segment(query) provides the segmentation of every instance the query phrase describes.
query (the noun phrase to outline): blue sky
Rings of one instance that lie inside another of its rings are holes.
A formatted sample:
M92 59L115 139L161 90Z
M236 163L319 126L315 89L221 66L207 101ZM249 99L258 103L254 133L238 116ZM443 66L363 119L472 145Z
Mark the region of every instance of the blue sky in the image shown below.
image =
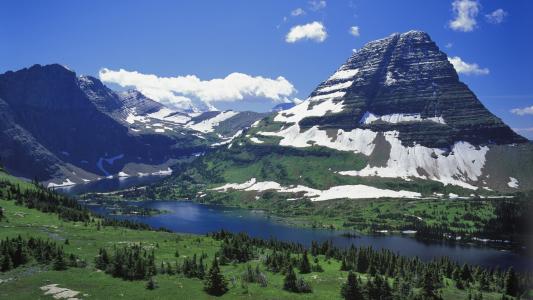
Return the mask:
M533 92L533 1L483 1L463 0L462 10L453 11L452 0L433 1L421 0L399 1L367 0L283 1L32 1L17 0L0 2L0 72L19 69L35 64L62 63L79 73L98 77L101 69L135 71L141 74L154 74L158 77L176 77L193 75L201 89L203 97L217 97L216 82L205 83L212 79L223 79L230 74L237 73L245 77L238 77L261 91L253 95L244 95L241 100L230 99L234 91L224 91L227 102L213 102L219 108L266 110L282 99L304 98L350 56L352 49L359 48L369 41L387 36L392 33L417 29L426 31L447 55L459 57L468 64L477 64L484 74L459 74L490 110L514 128L522 128L521 134L533 138L533 107ZM292 27L319 22L326 35L308 35L312 38L288 42L287 36ZM349 29L358 26L359 36L351 35ZM499 10L492 18L485 16ZM299 7L301 14L293 17Z

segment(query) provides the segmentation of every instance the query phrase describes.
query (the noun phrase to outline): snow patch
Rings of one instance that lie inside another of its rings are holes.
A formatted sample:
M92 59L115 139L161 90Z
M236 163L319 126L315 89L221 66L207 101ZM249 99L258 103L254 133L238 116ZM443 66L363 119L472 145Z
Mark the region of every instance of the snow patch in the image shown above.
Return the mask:
M363 169L359 171L344 171L338 172L342 175L357 176L374 176L390 178L401 178L405 179L412 177L433 180L441 182L446 185L451 184L470 189L478 189L467 182L476 182L481 175L483 167L485 163L485 156L489 149L487 146L477 147L467 142L462 141L455 143L449 154L443 149L425 147L420 145L416 145L408 147L402 145L398 137L399 132L395 131L384 132L385 139L391 146L390 156L385 167L373 167L367 166ZM423 174L418 173L420 169L424 170Z
M172 170L169 166L166 170L160 170L152 173L152 175L163 176L171 175L172 174Z
M71 181L68 177L64 182L60 183L54 183L52 182L48 183L47 187L50 188L63 187L75 185L76 183Z
M369 156L373 151L375 146L373 142L377 134L377 133L370 130L357 128L350 131L345 131L339 128L334 139L328 136L327 131L318 129L318 126L314 126L304 132L300 132L300 127L296 124L278 132L258 132L257 135L268 136L276 136L283 137L278 144L282 146L288 146L300 148L313 146L313 144L330 148L342 151L352 151L356 153L362 153Z
M186 128L187 127L200 132L205 133L213 132L214 131L214 127L218 127L219 123L232 117L239 114L238 112L232 111L223 111L225 112L221 112L214 117L209 119L204 120L198 123L192 123L190 122L186 124Z
M260 140L259 139L255 137L251 137L250 139L253 143L260 144L264 143L264 141Z
M325 92L329 92L334 91L341 90L345 89L349 87L353 84L353 81L345 81L347 82L343 82L329 86L323 87L316 91L321 93Z
M174 111L167 108L163 108L158 111L147 115L148 117L160 120L178 124L184 124L191 120L191 117L181 114L177 113Z
M346 70L339 70L334 73L331 77L329 77L328 81L337 80L348 79L353 77L358 73L359 69L348 69Z
M298 193L303 193L304 197L308 198L312 201L321 201L346 198L351 199L384 198L382 197L401 198L416 198L421 197L420 193L408 191L396 191L385 189L379 189L374 187L363 185L349 185L335 186L325 190L320 190L301 185L294 186L283 186L276 182L272 181L257 182L255 178L253 178L248 181L240 184L236 183L231 183L212 189L216 191L225 192L229 190L234 190L255 191L260 192L270 190L274 190L281 193L289 193L293 194Z
M430 121L436 123L442 124L446 124L442 116L436 117L423 118L420 114L405 114L399 113L383 115L382 116L376 115L367 111L360 120L360 124L371 124L377 121L380 121L388 123L395 124L403 122L415 122Z
M129 177L130 175L122 171L121 170L118 174L118 177Z
M310 117L318 117L323 116L327 113L338 113L343 111L343 105L342 101L334 103L332 99L327 100L314 105L310 108L311 101L305 101L287 110L281 111L274 117L274 121L278 122L291 123L296 123L305 118Z
M510 180L507 184L509 187L513 188L517 188L519 187L519 183L517 179L513 177L509 177L509 181Z
M211 144L211 147L214 147L228 144L232 142L232 141L243 133L243 132L242 128L241 130L237 131L233 136L227 139L220 142Z
M386 78L384 83L387 87L388 86L395 84L397 81L397 80L393 78L393 76L392 72L388 71L386 75Z
M331 100L343 97L346 93L347 92L341 91L335 91L337 92L332 92L330 93L317 95L312 97L308 98L308 101L330 100Z

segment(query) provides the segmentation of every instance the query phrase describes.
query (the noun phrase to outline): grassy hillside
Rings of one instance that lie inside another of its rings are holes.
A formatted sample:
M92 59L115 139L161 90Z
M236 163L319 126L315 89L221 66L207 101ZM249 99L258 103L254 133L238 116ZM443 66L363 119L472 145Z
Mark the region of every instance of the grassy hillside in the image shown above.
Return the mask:
M90 299L108 299L112 298L139 299L207 299L214 298L203 291L204 281L196 278L189 278L183 274L161 274L159 267L162 262L180 263L194 255L203 255L207 266L215 256L215 253L228 253L227 240L232 241L232 237L221 238L177 234L157 231L133 229L119 226L102 226L102 220L91 216L91 221L81 222L65 221L53 213L46 213L17 204L6 191L10 185L3 185L0 203L3 213L0 223L0 239L17 237L50 239L62 247L66 253L75 255L88 263L86 267L71 267L64 271L54 271L51 264L39 264L31 261L23 266L6 272L0 272L0 299L52 299L51 295L45 296L41 287L56 283L58 287L80 292L77 298ZM311 287L312 293L299 294L283 290L284 274L269 271L264 257L272 253L272 247L259 241L245 240L243 244L250 245L250 260L241 263L237 256L235 262L227 259L227 264L221 266L222 273L228 282L229 291L222 296L223 299L295 299L340 299L341 285L346 281L347 271L339 271L344 263L336 257L342 257L343 253L331 248L324 254L317 254L315 264L322 266L323 272L297 273L298 278L303 278ZM95 258L102 248L112 252L115 246L119 248L133 245L140 245L155 255L158 272L154 277L158 287L153 290L146 289L146 280L129 281L114 277L95 268ZM446 299L466 299L469 293L467 289L456 289L454 279L444 278L434 292ZM249 283L242 280L244 272L249 264L254 269L257 265L268 281L266 288L257 283ZM483 294L483 299L501 299L499 290L492 291L486 290ZM363 285L373 276L365 271L357 273ZM291 256L295 261L301 257L299 248L290 248ZM410 291L414 295L420 294L422 289L413 284ZM35 188L28 184L21 184L21 190ZM471 284L473 290L478 285L474 279ZM393 277L388 277L389 284L392 288ZM376 259L377 273L381 269ZM499 289L495 285L489 289ZM425 268L423 263L420 270Z
M362 168L367 163L363 155L317 147L302 149L276 146L269 143L255 144L246 138L238 138L229 149L220 149L178 169L173 176L145 189L131 190L105 197L117 199L190 199L196 201L263 210L286 219L290 223L300 226L350 229L366 233L382 230L394 231L417 230L420 238L455 240L458 234L463 242L479 238L510 240L522 245L528 236L523 220L532 212L531 201L533 193L514 193L514 200L490 198L498 194L483 189L475 191L476 196L472 196L473 191L437 182L414 179L410 181L392 178L343 176L337 172ZM423 195L424 199L343 199L315 202L307 200L287 201L296 195L265 191L230 191L222 193L209 190L225 183L242 183L254 177L259 181L274 181L284 185L303 185L318 189L326 189L333 186L359 184L375 186L384 189L417 191ZM512 228L501 225L504 219L509 223L521 224ZM447 198L451 194L461 195L467 198ZM100 195L89 195L89 197L104 197ZM435 193L442 194L442 198L436 197Z

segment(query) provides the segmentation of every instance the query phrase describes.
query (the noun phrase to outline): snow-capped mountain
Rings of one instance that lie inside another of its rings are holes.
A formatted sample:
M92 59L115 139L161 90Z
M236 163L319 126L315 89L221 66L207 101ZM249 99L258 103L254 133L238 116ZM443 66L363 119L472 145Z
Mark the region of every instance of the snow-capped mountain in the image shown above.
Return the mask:
M37 65L21 70L0 75L0 142L2 146L0 154L2 164L13 174L29 178L35 178L50 185L80 183L111 175L129 176L168 173L169 167L179 159L204 153L215 145L228 141L239 131L265 115L255 113L225 112L183 112L172 110L134 90L116 92L108 88L98 79L88 76L79 76L59 64L45 66Z
M354 163L334 167L321 164L321 177L325 174L339 182L377 182L381 185L398 186L415 181L433 182L460 187L466 190L497 190L512 191L530 187L533 177L533 148L530 142L514 132L497 117L487 110L468 87L460 81L457 73L447 57L430 38L428 34L420 31L412 31L401 34L396 34L369 43L353 54L339 69L316 88L304 102L282 111L253 125L242 140L237 140L231 144L231 152L246 151L267 147L274 153L278 147L311 153L299 152L298 156L312 157L318 149L330 149L326 157L338 157L340 161L347 154L354 155ZM232 182L220 189L231 187L248 191L270 189L285 192L302 192L318 200L325 193L337 193L335 197L360 197L369 189L350 185L335 186L331 183L317 182L315 178L309 178L306 182L325 187L320 192L313 186L300 184L306 173L292 179L288 169L276 178L268 174L260 181L261 174L254 174L251 183L242 188L242 182ZM323 180L334 181L326 176ZM394 193L383 193L392 197Z

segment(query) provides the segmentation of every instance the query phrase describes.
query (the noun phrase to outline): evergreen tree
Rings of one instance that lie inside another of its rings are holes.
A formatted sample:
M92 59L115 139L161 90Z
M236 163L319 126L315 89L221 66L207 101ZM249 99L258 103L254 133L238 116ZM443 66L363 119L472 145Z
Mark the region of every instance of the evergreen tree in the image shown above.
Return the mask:
M65 270L67 269L67 265L64 258L62 251L60 251L54 261L53 265L53 269L57 271Z
M343 258L341 262L341 265L340 270L343 271L348 271L349 269L346 262L346 258Z
M363 298L363 296L360 289L358 285L358 282L356 276L353 272L350 271L348 275L347 282L342 286L341 291L341 295L344 299L349 300L358 300Z
M289 291L293 292L297 292L296 281L297 279L293 269L291 265L289 265L287 271L286 275L284 279L283 289Z
M380 296L379 297L375 299L384 300L391 300L392 298L392 292L390 288L386 279L379 275L377 275L374 280L374 287L376 288L377 292L376 294Z
M426 269L423 276L422 281L422 290L421 292L424 299L433 299L437 298L434 292L435 288L433 280L433 276L431 271L430 269Z
M0 267L0 271L5 272L10 270L14 268L14 266L10 256L6 253L3 257L2 261L0 263L1 263Z
M305 250L300 261L299 269L301 274L306 274L311 272L311 268L307 253Z
M153 277L150 277L150 278L147 283L146 285L146 289L153 290L157 288L158 287L157 283Z
M216 256L213 261L212 265L207 274L204 286L204 289L208 294L216 296L220 296L228 291L227 282L221 273Z
M504 288L505 292L507 295L516 296L518 295L518 279L515 272L513 268L511 266L506 273L504 281L505 283Z

